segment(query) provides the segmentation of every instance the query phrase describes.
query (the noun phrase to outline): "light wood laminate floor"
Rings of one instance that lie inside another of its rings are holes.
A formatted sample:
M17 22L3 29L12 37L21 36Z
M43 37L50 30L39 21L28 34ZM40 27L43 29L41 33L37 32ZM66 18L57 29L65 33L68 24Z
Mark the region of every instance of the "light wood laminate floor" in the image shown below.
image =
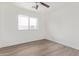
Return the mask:
M58 43L54 42L44 39L42 40L40 40L27 43L17 45L3 48L0 48L0 55L5 56L78 56L79 54L79 50L74 49L63 45Z

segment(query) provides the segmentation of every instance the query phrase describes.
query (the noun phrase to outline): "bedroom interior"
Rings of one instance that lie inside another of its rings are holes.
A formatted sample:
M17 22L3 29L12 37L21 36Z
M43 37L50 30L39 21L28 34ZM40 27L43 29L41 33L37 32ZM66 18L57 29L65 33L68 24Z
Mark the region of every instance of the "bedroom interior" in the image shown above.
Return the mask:
M79 2L0 2L0 56L79 56Z

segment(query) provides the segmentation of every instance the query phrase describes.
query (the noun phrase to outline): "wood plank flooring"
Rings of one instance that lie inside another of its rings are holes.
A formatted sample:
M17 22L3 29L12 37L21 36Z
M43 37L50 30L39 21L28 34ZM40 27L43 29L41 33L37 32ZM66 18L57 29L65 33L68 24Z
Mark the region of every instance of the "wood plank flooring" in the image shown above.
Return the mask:
M54 42L44 39L42 40L40 40L27 43L17 45L3 48L0 48L0 55L3 56L79 56L79 50L74 49L63 45L58 43Z

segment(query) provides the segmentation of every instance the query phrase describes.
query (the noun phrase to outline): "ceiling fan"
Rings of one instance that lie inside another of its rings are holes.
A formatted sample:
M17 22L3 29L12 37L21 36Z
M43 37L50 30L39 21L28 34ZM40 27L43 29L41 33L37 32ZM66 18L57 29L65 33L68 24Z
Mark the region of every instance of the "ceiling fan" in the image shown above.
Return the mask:
M40 4L45 7L47 8L51 7L49 5L43 2L35 2L35 6L31 6L34 8L35 8L37 11L39 7L39 3Z

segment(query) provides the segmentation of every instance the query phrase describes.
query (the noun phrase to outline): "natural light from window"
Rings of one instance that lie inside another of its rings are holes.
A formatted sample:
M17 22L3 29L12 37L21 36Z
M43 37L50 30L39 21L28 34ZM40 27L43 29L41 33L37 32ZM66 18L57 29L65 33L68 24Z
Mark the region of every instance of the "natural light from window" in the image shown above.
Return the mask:
M18 30L36 30L37 28L37 18L27 16L23 15L18 15Z

